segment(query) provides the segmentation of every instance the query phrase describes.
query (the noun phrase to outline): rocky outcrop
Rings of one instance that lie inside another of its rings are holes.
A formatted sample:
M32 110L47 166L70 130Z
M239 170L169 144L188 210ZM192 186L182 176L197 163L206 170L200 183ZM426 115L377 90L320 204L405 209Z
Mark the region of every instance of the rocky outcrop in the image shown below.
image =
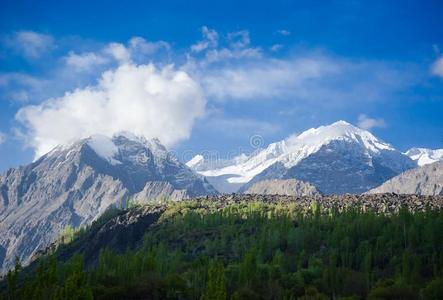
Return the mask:
M116 253L122 254L128 249L132 249L137 248L138 244L143 240L144 235L150 226L155 224L165 210L165 206L159 206L153 205L122 212L101 225L94 224L86 233L66 246L58 247L57 258L62 261L66 261L77 253L81 253L85 256L85 265L93 265L98 262L100 250L107 248ZM45 255L45 252L40 253Z
M406 194L429 195L443 195L443 161L439 161L431 164L429 164L409 170L385 182L385 183L378 187L367 192L373 194L378 193L393 193Z
M123 206L132 198L141 199L145 202L163 195L167 198L178 199L218 193L215 189L202 177L180 162L161 145L158 140L148 140L128 134L121 134L113 137L95 136L69 145L59 146L30 165L9 170L0 176L0 267L7 268L13 265L16 255L25 265L35 252L53 242L63 228L68 225L75 227L89 224L112 205Z
M362 194L358 195L354 194L334 195L310 196L265 195L255 194L228 194L216 196L208 196L194 199L197 201L205 201L211 203L215 203L222 208L229 204L246 202L260 202L272 204L281 203L291 203L295 208L307 209L311 208L313 204L318 204L325 209L330 209L334 208L341 210L352 207L359 207L365 210L370 210L376 213L390 213L395 212L402 208L406 208L413 212L422 211L426 209L443 209L443 196L410 195L389 193L384 194Z
M252 185L249 189L245 191L245 194L252 194L275 195L301 196L309 196L322 195L313 185L294 179L281 180L277 179L273 179L271 180L266 180L258 182Z
M146 183L146 184L142 191L134 195L132 198L135 202L140 204L154 201L170 200L174 201L178 201L184 199L189 198L186 190L184 189L179 190L174 188L170 183L163 181L151 181Z

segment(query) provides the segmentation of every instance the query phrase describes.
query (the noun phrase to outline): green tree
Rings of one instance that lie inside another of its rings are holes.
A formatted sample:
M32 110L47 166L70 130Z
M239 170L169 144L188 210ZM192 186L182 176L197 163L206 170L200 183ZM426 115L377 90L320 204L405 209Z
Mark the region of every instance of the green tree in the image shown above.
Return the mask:
M18 297L17 280L18 275L22 267L20 261L18 257L16 257L15 262L15 266L13 270L9 270L7 274L7 278L8 294L10 300L15 299Z
M208 272L208 276L207 285L201 300L226 300L225 274L224 267L221 261L216 262L212 262L209 267Z

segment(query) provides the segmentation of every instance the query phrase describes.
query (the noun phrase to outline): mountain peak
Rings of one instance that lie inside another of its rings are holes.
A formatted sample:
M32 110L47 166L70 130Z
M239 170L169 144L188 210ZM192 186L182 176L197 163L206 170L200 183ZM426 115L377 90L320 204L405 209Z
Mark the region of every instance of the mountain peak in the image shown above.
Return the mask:
M301 137L306 137L316 135L334 138L332 137L348 136L352 134L370 133L357 127L345 121L341 120L328 125L320 126L316 128L312 128L305 131L298 136Z
M342 120L339 120L335 122L330 125L331 126L336 125L340 125L349 126L356 127L354 126L350 123L346 121Z
M265 173L269 176L284 172L282 169L288 170L300 164L308 158L318 157L323 155L332 159L327 163L318 165L318 171L322 168L332 168L336 166L333 162L345 157L349 158L353 156L356 163L362 169L361 173L375 170L374 164L386 164L395 174L413 165L409 158L393 148L390 144L383 142L368 131L359 128L346 121L340 120L331 124L309 129L298 135L293 135L284 140L270 144L266 147L255 152L236 162L232 161L227 165L212 164L212 168L200 168L201 162L201 157L196 158L187 164L201 174L208 177L210 181L221 191L230 192L234 191L239 185L248 183L257 175Z
M413 160L416 161L419 166L423 166L429 164L439 161L443 161L443 149L439 149L417 148L412 148L407 151L404 154L408 156Z
M127 156L133 156L134 161L147 161L141 156L145 155L143 149L148 149L153 153L156 158L165 158L167 155L167 149L161 143L159 139L155 138L147 140L144 136L125 131L116 133L111 137L99 134L93 135L86 139L86 143L90 146L95 153L113 165L121 164L121 159L122 155Z
M156 138L150 140L126 132L116 134L111 137L99 134L57 147L37 161L22 168L13 169L0 177L0 225L4 228L11 228L0 235L0 269L12 266L17 255L23 263L28 263L33 253L41 247L45 247L57 237L60 229L67 225L76 227L89 224L110 206L120 206L129 198L141 201L154 201L160 197L178 199L218 193L205 179L195 173L166 150Z
M384 142L377 138L370 132L359 128L345 121L341 120L328 125L322 126L315 128L308 129L299 135L290 137L287 141L289 146L298 148L301 146L305 148L313 148L317 149L322 146L334 140L344 140L354 142L360 144L369 151L377 153L383 150L395 150L392 146Z

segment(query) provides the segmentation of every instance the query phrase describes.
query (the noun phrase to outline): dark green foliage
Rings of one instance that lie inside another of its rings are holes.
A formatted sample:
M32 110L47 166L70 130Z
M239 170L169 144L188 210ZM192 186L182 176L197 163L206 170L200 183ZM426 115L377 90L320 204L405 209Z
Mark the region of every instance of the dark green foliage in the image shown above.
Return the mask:
M318 205L307 211L297 210L289 204L240 203L227 206L189 201L168 206L156 225L146 232L144 243L122 255L115 255L111 249L101 249L99 264L85 273L80 255L65 264L57 264L53 256L41 261L39 267L32 277L19 283L16 276L20 269L11 272L8 278L9 289L4 295L12 299L143 299L443 299L443 213L439 211L418 212L413 214L405 210L393 215L380 215L355 208L340 212L336 210L324 211Z
M224 267L221 262L214 262L209 265L208 274L207 285L201 300L226 300L225 274Z

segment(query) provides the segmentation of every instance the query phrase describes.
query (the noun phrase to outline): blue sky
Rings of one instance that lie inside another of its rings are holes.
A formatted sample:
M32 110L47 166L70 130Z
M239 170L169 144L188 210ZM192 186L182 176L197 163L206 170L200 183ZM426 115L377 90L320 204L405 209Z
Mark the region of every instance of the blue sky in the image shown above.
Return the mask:
M443 2L437 1L381 1L273 1L258 3L254 1L222 1L215 3L204 1L130 1L78 1L70 3L62 1L12 1L2 0L0 11L0 170L31 162L35 155L42 154L56 144L94 133L110 133L120 130L132 130L150 137L157 136L172 149L177 150L183 160L199 152L217 150L223 156L251 150L250 136L261 135L265 145L303 130L343 119L366 128L402 151L414 146L443 149Z

